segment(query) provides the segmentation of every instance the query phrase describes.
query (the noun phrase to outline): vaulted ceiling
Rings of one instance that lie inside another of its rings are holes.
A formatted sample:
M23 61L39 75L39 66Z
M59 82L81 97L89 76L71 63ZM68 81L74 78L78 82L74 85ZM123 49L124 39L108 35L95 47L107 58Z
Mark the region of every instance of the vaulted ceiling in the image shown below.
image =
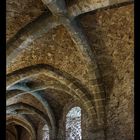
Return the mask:
M84 108L89 116L89 118L94 118L94 125L101 127L103 127L104 104L105 94L100 71L97 64L95 55L90 46L88 37L82 27L77 17L82 14L115 4L129 2L129 0L87 0L58 0L60 1L52 0L25 0L21 1L15 0L7 0L7 20L7 32L6 36L7 40L7 46L6 50L7 56L7 91L6 95L7 99L7 121L12 117L11 121L19 124L30 131L34 140L35 135L34 128L37 128L38 124L42 122L47 122L48 126L54 131L56 130L63 115L63 108L69 103L73 104L75 103ZM20 118L21 122L15 121Z

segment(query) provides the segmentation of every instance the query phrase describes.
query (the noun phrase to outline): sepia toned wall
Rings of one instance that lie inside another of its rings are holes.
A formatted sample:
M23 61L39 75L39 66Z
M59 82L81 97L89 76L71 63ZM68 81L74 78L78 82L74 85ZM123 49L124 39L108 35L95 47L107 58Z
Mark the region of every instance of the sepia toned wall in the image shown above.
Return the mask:
M134 112L133 108L134 100L133 101L134 95L134 90L133 86L134 82L134 28L134 5L132 4L122 6L100 10L93 13L86 14L80 17L80 21L89 40L93 51L96 55L96 59L98 64L104 85L106 96L106 131L107 139L112 140L133 140L133 133L134 129L133 126Z

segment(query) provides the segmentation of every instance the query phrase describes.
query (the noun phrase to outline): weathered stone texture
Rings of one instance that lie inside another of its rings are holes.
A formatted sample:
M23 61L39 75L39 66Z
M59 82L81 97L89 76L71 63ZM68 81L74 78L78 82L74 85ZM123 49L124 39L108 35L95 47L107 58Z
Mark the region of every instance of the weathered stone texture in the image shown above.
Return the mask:
M15 140L17 137L17 132L14 126L10 125L8 126L6 126L6 140Z
M81 14L95 10L101 8L114 5L114 4L116 5L120 3L126 2L130 2L134 0L81 0L73 1L69 0L71 1L66 0L69 2L67 2L68 6L68 11L71 16L77 16Z
M53 109L57 123L58 126L58 122L61 118L63 112L63 108L67 103L71 98L72 100L72 97L68 94L62 91L57 90L53 89L48 89L44 91L45 92L41 94L46 100L47 98L48 103L50 104L52 109Z
M45 7L41 1L39 0L25 0L21 1L17 0L7 0L6 3L6 39L8 40L16 34L18 30L19 31L22 28L27 24L32 21L44 12L45 8Z
M21 132L20 139L21 140L26 140L24 139L28 140L31 140L31 137L29 133L26 129L23 128Z
M37 64L48 64L68 73L80 79L86 80L88 77L87 73L88 71L85 63L79 55L79 53L77 49L76 48L76 44L72 41L70 36L66 29L62 26L59 26L54 29L50 30L48 33L43 35L44 36L40 38L35 41L27 48L22 52L21 53L20 55L16 56L15 61L13 61L8 69L7 68L8 73L25 67Z
M36 98L29 94L23 94L25 95L18 96L15 98L11 98L8 100L7 101L7 105L9 105L17 103L22 103L20 102L25 103L26 103L31 105L44 112L45 112L45 109L42 105ZM23 93L25 91L19 91L19 93Z
M90 13L82 16L80 20L84 28L84 30L88 37L93 51L96 55L96 59L98 64L104 85L107 100L106 100L107 134L108 139L113 140L132 140L133 138L133 98L134 94L133 89L133 82L134 74L133 76L134 70L133 71L134 63L133 57L134 53L134 25L133 21L134 17L133 13L134 11L133 4L123 6L119 8L115 8L104 10L98 11L95 13Z
M39 140L43 138L43 125L48 124L50 133L50 140L66 140L66 115L72 108L77 106L81 108L81 117L82 139L87 140L133 140L134 122L133 113L133 102L134 66L134 32L133 34L134 27L133 22L134 17L133 13L134 11L133 4L128 0L66 0L66 6L64 9L65 1L53 1L45 0L44 4L39 0L26 0L22 1L14 0L15 1L7 0L7 42L8 46L7 73L7 91L6 95L7 99L7 116L8 123L13 122L9 125L16 127L15 121L19 125L19 129L16 135L20 134L21 140L30 139L34 140L35 136ZM81 15L75 19L70 16L76 16ZM41 17L40 15L45 10L46 12ZM11 138L11 134L7 133L7 136ZM47 12L52 12L48 17ZM27 133L26 129L29 130L30 134ZM12 129L8 124L7 128ZM25 26L30 22L30 26ZM27 94L18 94L25 92ZM34 18L40 17L39 20ZM26 127L25 131L22 127ZM17 33L20 29L20 34Z

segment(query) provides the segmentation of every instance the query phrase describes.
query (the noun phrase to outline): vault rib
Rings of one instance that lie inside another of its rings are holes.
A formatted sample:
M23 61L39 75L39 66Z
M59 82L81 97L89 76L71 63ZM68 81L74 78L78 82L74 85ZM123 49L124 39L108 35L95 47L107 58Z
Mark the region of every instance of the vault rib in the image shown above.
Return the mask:
M31 135L32 133L32 140L35 140L36 138L36 133L34 128L30 122L22 115L18 115L8 114L10 115L6 115L6 125L9 125L11 123L15 122L15 123L20 125L24 127Z

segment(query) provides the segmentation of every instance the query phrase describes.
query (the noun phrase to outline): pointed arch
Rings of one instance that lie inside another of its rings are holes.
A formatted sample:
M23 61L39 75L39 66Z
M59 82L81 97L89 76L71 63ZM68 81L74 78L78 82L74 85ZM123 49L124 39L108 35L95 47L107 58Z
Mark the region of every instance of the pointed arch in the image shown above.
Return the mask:
M69 139L73 140L77 139L75 140L80 140L82 139L82 135L81 131L82 133L81 122L81 108L77 106L75 107L74 107L67 113L66 118L66 140L71 140Z

